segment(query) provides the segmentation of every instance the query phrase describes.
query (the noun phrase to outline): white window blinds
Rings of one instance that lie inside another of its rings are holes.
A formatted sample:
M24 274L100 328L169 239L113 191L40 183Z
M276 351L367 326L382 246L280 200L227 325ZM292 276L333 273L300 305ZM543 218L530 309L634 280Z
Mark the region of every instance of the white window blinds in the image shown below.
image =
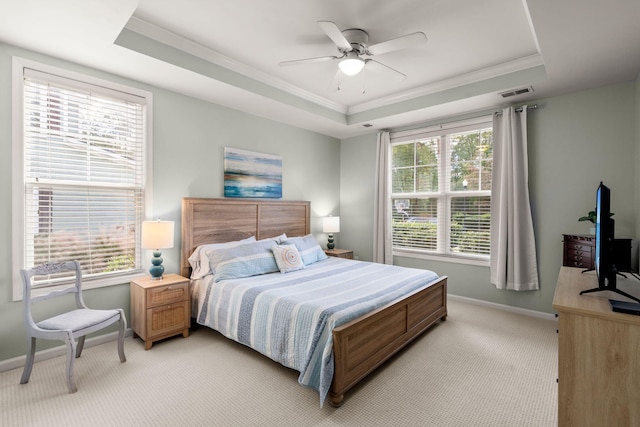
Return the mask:
M146 101L144 97L26 68L23 80L24 256L23 269L47 262L70 260L80 261L85 279L125 273L140 268L139 227L144 217L145 139ZM48 280L40 285L49 285Z

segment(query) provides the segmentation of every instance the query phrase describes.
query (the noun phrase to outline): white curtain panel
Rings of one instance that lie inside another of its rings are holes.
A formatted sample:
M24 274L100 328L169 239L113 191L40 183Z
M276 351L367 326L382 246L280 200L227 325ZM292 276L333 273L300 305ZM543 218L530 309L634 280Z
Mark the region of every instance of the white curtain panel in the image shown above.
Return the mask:
M493 157L494 161L491 198L491 255L490 268L491 282L499 289L504 289L522 291L539 289L539 284L534 233L530 205L528 185L527 132L527 108L525 105L520 113L513 107L505 108L502 114L495 114L493 121L494 147Z
M373 242L373 261L378 263L389 264L393 264L391 222L390 194L391 192L389 175L390 173L390 133L387 131L383 131L377 134L377 147L374 201L374 219Z

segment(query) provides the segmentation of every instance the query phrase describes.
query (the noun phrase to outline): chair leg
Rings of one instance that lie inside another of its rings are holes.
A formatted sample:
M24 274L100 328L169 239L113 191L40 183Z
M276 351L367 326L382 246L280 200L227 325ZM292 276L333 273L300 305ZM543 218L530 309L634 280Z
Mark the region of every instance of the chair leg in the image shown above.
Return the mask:
M69 393L74 393L78 390L75 383L74 370L76 347L76 343L71 332L70 331L65 340L66 341L67 353L66 365L67 367L67 384Z
M36 345L36 337L29 337L28 342L27 356L22 376L19 384L24 384L28 383L31 374L34 361Z
M127 362L124 351L124 339L126 327L126 319L122 310L120 310L120 325L118 337L118 350L119 356L121 363Z
M82 336L78 338L75 355L76 358L79 358L83 350L84 345L86 336Z

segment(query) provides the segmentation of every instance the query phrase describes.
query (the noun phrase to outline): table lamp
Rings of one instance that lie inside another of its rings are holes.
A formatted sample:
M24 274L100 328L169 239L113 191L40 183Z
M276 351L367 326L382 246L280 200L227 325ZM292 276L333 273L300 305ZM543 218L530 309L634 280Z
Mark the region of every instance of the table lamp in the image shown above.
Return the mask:
M174 221L145 221L142 224L141 239L142 237L142 248L153 250L152 266L149 270L152 280L158 280L162 279L164 268L162 264L163 260L160 249L172 248L174 244Z
M340 217L335 217L330 216L323 218L323 232L328 233L328 238L327 249L334 249L335 247L333 237L333 233L337 233L340 232Z

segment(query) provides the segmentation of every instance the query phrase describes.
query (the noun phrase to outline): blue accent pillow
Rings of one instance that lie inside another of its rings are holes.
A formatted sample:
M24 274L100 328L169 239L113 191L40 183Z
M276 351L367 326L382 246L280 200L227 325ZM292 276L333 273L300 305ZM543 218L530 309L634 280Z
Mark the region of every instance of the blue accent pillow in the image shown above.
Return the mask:
M321 260L327 259L328 257L322 249L313 235L311 234L305 236L299 237L288 238L280 243L286 245L294 244L297 248L302 258L302 260L305 266L309 265Z
M210 265L213 272L214 270L214 281L219 282L220 280L247 277L279 271L271 248L275 243L273 239L269 239L211 251L210 256Z

